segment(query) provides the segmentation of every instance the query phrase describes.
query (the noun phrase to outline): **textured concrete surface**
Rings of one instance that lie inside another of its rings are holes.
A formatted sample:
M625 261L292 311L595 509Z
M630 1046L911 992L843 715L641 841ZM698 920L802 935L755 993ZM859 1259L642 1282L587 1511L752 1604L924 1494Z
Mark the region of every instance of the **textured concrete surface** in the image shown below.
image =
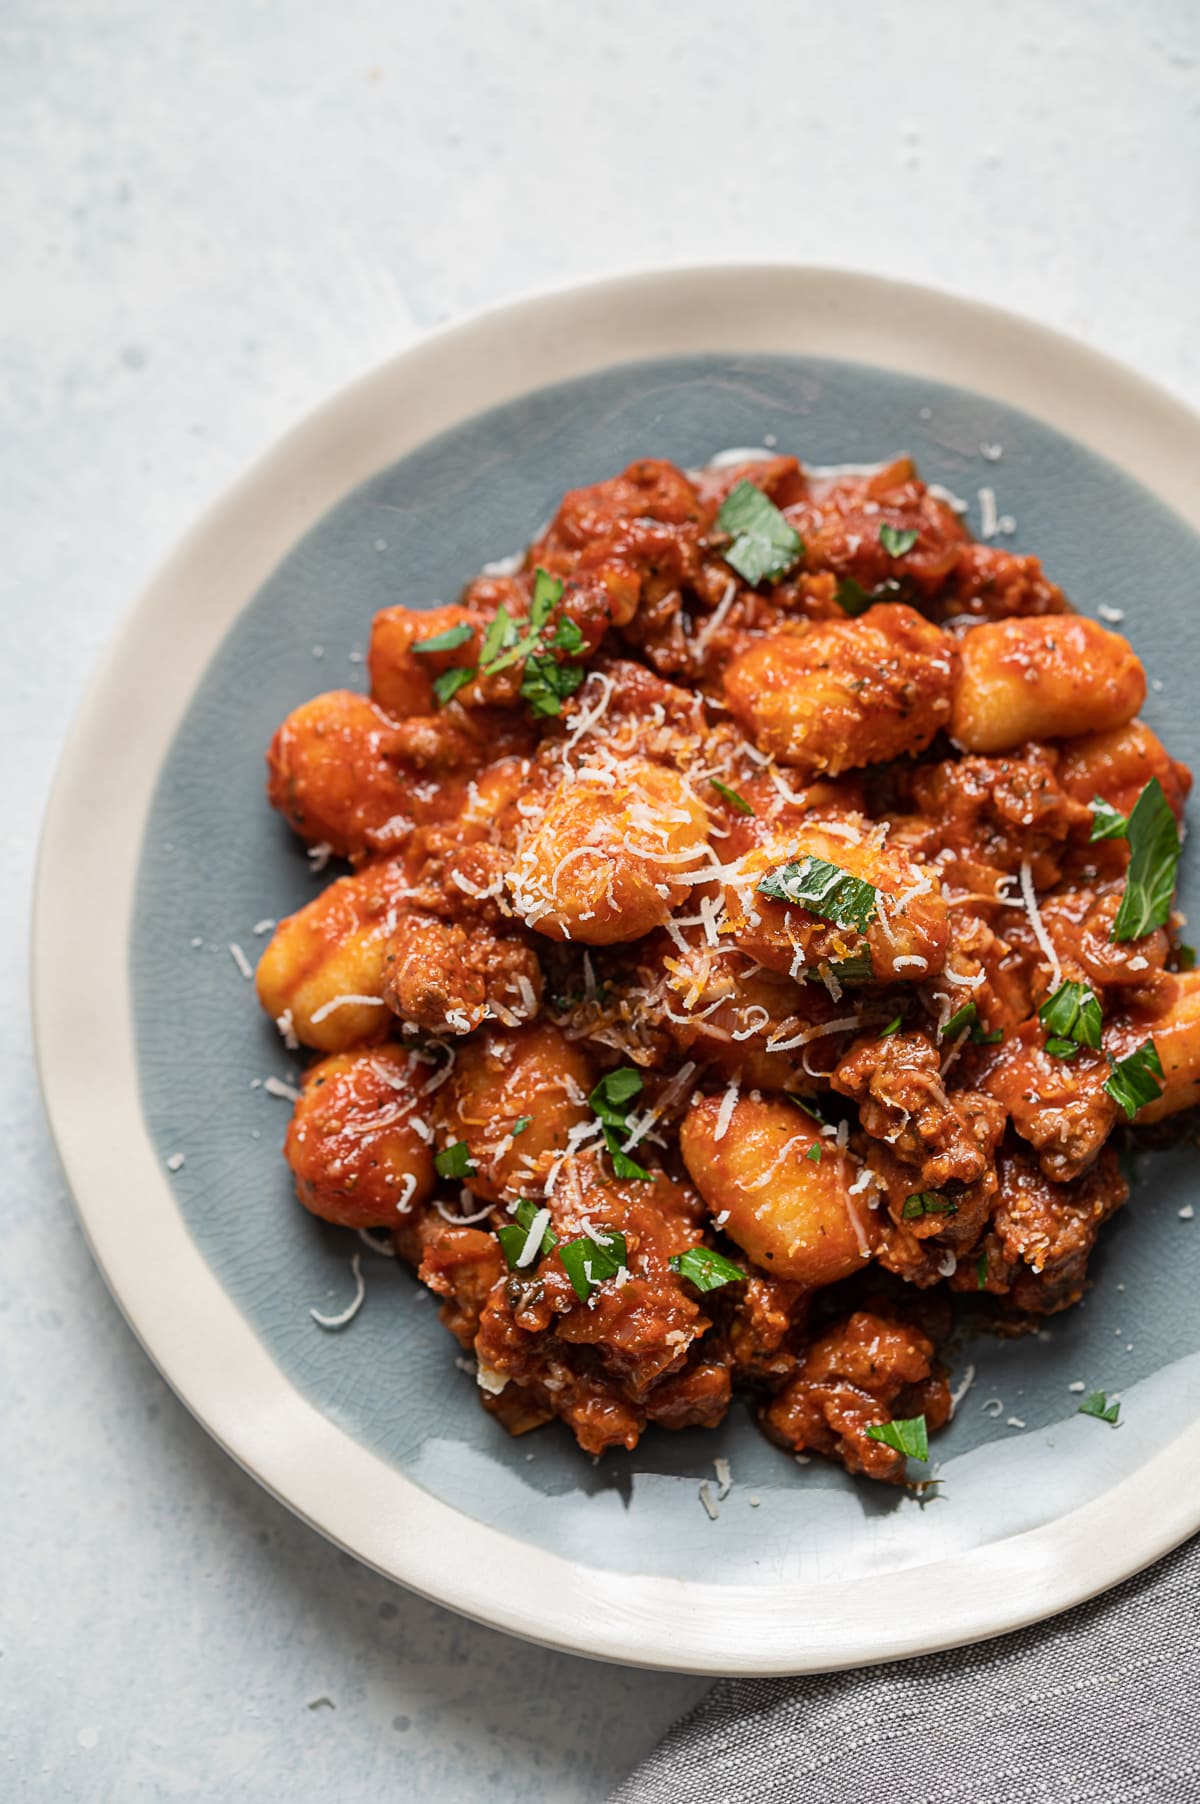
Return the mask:
M270 1799L598 1800L703 1685L598 1666L525 1648L395 1591L291 1519L211 1445L151 1370L92 1268L54 1163L29 1064L23 948L34 838L61 737L101 649L138 586L198 511L302 411L442 319L545 283L654 262L776 256L875 269L994 299L1075 332L1200 403L1195 301L1200 237L1200 24L1190 0L885 5L659 4L393 4L152 6L145 0L6 0L0 7L0 511L0 662L5 795L0 900L11 953L0 967L4 1151L0 1368L5 1450L0 1479L0 1796L44 1800Z

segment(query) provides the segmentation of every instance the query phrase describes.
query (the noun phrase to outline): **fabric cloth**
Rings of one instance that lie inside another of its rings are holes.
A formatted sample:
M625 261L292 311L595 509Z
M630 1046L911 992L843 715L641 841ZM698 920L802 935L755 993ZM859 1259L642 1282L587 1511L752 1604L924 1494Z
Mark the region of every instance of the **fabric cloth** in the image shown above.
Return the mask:
M1199 1804L1200 1789L1200 1538L1101 1597L1048 1622L972 1647L871 1668L799 1679L721 1680L613 1795L610 1804Z

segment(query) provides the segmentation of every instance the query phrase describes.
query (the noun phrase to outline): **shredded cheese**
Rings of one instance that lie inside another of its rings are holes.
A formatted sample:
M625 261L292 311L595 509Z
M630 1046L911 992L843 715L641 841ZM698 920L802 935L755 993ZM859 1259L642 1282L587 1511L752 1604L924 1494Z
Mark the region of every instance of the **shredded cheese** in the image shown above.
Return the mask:
M1050 994L1054 993L1061 985L1062 971L1053 943L1046 929L1038 908L1033 882L1030 862L1028 858L1021 861L1019 877L1022 898L1034 934L1051 967Z
M235 942L231 942L228 949L234 962L243 978L248 981L253 979L254 971L242 948Z
M347 1006L381 1007L385 1006L382 998L365 994L347 993L336 996L313 1012L310 1018L312 1025L319 1024L333 1013Z
M322 1329L331 1331L341 1329L354 1319L361 1307L365 1297L365 1284L361 1269L361 1255L356 1253L351 1259L351 1267L356 1287L355 1295L350 1304L338 1315L328 1316L310 1308L310 1316Z

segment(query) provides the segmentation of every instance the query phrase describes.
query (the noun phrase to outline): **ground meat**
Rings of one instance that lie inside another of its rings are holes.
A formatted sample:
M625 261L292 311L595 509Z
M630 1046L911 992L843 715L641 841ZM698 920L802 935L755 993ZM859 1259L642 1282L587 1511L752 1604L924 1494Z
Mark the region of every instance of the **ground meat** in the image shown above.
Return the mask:
M912 1189L935 1191L974 1184L987 1172L1005 1124L1005 1109L991 1097L974 1091L948 1091L940 1074L941 1055L927 1035L898 1032L888 1037L860 1040L838 1064L830 1080L834 1089L859 1103L859 1122L867 1134L886 1143L897 1157L913 1167Z
M868 1427L924 1413L928 1428L940 1427L949 1416L950 1400L944 1373L934 1362L934 1343L912 1323L861 1309L835 1325L811 1345L794 1378L762 1411L762 1422L770 1437L794 1452L815 1451L838 1459L850 1472L899 1483L905 1476L905 1455L867 1436Z
M1037 1151L1043 1172L1059 1183L1067 1183L1081 1174L1095 1160L1117 1121L1118 1109L1103 1087L1111 1069L1103 1051L1081 1046L1069 1061L1054 1057L1045 1050L1045 1034L1037 1019L1025 1023L998 1049L986 1073L978 1081L1002 1111L1007 1112L1017 1133Z
M523 940L510 936L501 937L480 922L464 925L413 911L402 916L385 952L384 1000L401 1020L430 1032L469 1033L490 1018L514 1023L534 1019L540 1007L543 983L541 968L535 952Z
M1036 1314L1050 1314L1071 1305L1084 1293L1087 1262L1102 1224L1128 1198L1129 1191L1111 1147L1106 1149L1083 1177L1071 1184L1053 1183L1025 1152L1003 1153L998 1163L1000 1191L990 1230L982 1242L973 1268L962 1268L952 1281L954 1289L981 1290L1008 1297L1011 1309Z

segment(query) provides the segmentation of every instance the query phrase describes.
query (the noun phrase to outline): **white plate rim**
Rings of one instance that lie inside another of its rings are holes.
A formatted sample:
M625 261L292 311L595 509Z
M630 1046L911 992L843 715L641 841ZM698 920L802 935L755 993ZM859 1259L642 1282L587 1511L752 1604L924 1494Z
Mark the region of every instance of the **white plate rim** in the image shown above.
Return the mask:
M832 1584L720 1585L595 1570L484 1526L437 1500L322 1415L282 1374L193 1243L140 1114L128 958L137 861L158 771L207 661L241 609L295 540L362 480L435 434L526 391L623 362L696 351L842 357L979 391L1025 409L1125 470L1200 529L1200 416L1122 365L1050 329L979 302L862 273L802 266L741 264L632 273L521 299L428 337L341 392L294 428L198 522L135 605L92 682L66 742L44 820L33 912L32 997L38 1065L50 1123L90 1248L135 1334L184 1403L235 1460L295 1513L361 1560L422 1595L499 1629L572 1653L668 1670L753 1675L814 1672L932 1652L1037 1622L1120 1582L1200 1529L1200 1502L1191 1483L1200 1460L1200 1420L1101 1497L1043 1526L920 1566Z

